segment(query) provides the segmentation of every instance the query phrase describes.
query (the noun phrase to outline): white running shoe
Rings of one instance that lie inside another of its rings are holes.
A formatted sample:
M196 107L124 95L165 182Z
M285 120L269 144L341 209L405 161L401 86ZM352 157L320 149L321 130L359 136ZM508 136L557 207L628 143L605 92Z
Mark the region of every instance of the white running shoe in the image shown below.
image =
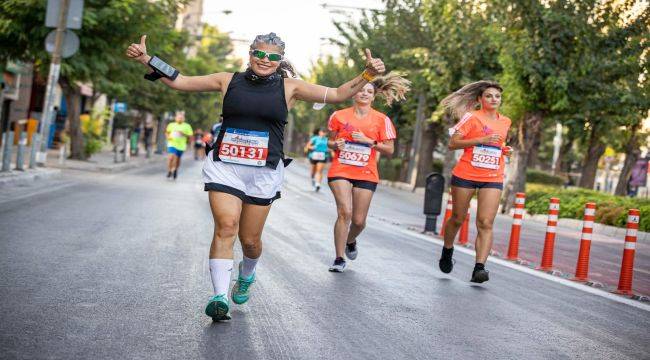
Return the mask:
M345 268L346 268L346 264L345 260L341 258L337 258L329 269L330 272L340 272L338 273L344 272Z

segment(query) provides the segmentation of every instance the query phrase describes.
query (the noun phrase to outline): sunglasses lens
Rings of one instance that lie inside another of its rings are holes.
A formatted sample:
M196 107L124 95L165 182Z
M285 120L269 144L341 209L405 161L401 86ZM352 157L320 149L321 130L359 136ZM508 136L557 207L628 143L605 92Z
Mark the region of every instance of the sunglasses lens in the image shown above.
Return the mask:
M253 50L252 55L257 58L262 59L266 56L266 53L260 50Z
M268 57L270 61L278 61L282 60L282 56L279 54L268 54Z

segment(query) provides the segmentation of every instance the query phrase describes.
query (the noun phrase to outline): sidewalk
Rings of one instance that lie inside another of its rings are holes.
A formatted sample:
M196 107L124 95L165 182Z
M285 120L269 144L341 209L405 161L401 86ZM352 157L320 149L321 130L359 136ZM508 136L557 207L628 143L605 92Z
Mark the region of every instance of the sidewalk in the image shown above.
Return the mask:
M50 178L57 177L61 175L61 170L57 169L37 167L38 168L32 169L27 168L23 171L12 170L8 172L0 172L0 188L6 185L11 184L31 182L44 179ZM15 168L15 164L12 164L11 169Z
M68 159L61 160L59 154L59 150L49 150L47 160L47 168L53 168L83 171L111 173L118 172L142 166L151 163L159 162L166 159L166 155L152 153L151 158L146 158L142 150L138 156L132 156L124 162L115 162L115 156L112 150L104 150L98 153L92 155L92 157L85 161Z
M593 235L594 240L604 242L613 241L623 243L625 238L626 228L617 227L598 223L594 223ZM559 218L558 223L558 231L562 230L567 235L579 238L582 230L582 219ZM380 184L385 186L419 195L424 199L424 187L419 187L412 191L412 187L406 183L381 180ZM524 221L531 221L546 226L547 222L547 214L530 215L525 210L524 215ZM637 240L645 242L650 241L650 232L638 231ZM503 219L512 219L512 214L515 209L511 209L510 214L503 214L499 211L497 217ZM444 216L444 211L447 201L448 195L446 192L443 196L442 208L443 210L441 216ZM476 199L472 199L470 207L472 211L472 218L476 210Z
M28 183L39 180L62 176L62 170L72 170L94 172L110 173L119 172L149 164L163 161L167 158L165 154L152 154L150 158L145 158L145 154L142 150L139 156L133 156L124 162L115 163L114 154L111 150L105 150L95 154L89 159L85 161L66 159L61 160L59 150L53 149L49 149L47 157L46 166L32 169L28 167L29 159L25 160L24 171L13 170L6 172L0 172L0 187L10 184L17 184ZM12 161L15 160L16 152L15 147L12 152ZM12 162L10 169L15 169L15 163Z

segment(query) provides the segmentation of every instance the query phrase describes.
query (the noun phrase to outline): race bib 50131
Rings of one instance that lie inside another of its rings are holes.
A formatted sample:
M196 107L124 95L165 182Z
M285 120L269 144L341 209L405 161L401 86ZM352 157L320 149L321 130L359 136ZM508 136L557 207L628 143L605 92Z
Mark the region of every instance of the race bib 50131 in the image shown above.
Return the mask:
M240 129L228 128L225 132L219 150L219 158L225 162L253 166L265 166L268 154L269 132L253 131Z

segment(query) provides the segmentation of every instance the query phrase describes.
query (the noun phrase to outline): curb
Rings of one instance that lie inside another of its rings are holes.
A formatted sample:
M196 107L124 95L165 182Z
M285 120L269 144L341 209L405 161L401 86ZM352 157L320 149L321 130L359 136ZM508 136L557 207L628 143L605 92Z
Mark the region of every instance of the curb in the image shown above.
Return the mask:
M36 169L31 169L24 171L17 171L13 170L7 173L0 173L0 187L2 187L10 184L31 182L39 180L52 178L61 176L62 172L60 169L44 168L38 168Z

